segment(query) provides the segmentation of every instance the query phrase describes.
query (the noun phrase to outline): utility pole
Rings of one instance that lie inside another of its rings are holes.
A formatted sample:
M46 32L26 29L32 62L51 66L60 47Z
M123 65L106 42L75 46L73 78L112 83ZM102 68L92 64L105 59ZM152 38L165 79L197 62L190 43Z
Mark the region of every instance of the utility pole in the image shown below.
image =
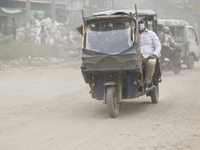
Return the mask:
M27 41L28 37L28 36L30 32L30 6L31 8L30 4L30 0L26 0L26 24L25 37Z
M55 0L51 0L51 32L54 33L55 31L55 10L56 12L55 7Z

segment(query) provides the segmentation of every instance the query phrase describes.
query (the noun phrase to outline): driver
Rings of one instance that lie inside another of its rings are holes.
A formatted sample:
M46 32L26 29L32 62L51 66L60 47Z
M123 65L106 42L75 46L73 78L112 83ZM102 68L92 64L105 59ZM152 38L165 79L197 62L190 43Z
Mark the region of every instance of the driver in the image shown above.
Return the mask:
M109 47L109 51L110 50L113 52L122 52L120 51L125 50L129 48L128 41L128 36L126 35L126 31L125 24L121 22L117 22L113 24L115 25L114 26L113 28L114 32L113 36L110 37L108 42L109 44L108 43Z
M139 27L138 27L140 35L140 43L142 58L142 62L146 67L145 84L144 90L147 92L149 87L148 87L152 80L153 75L155 70L157 58L161 57L160 56L161 46L161 44L155 32L151 31L152 30L147 30L145 26L145 21L144 19L139 22Z
M162 29L163 34L164 32L164 38L161 54L162 58L164 59L165 57L170 59L174 64L177 62L179 56L170 46L174 47L178 49L180 49L180 48L177 44L177 42L176 44L170 35L169 35L171 31L170 31L169 27L165 26Z

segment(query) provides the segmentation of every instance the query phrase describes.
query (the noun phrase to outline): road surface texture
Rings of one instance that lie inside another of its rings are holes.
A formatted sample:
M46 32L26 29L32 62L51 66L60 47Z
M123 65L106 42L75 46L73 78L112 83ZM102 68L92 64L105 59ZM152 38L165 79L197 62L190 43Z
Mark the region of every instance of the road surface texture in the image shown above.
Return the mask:
M31 68L13 68L0 70L0 150L180 150L200 150L200 63L196 63L194 69L190 70L183 66L180 74L176 75L172 72L165 72L163 75L163 81L160 85L160 99L158 104L152 104L150 98L145 96L136 99L126 100L123 101L120 113L118 117L114 119L109 117L107 106L103 102L92 99L89 93L89 87L84 81L79 67L81 62L70 66L64 65L55 67Z

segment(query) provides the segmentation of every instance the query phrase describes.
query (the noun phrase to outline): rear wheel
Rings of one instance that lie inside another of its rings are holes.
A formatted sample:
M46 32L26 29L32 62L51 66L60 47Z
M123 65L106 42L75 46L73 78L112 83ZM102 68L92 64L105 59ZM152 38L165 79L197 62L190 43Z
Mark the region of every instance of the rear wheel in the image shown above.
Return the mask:
M160 61L160 70L162 75L165 69L165 65L166 65L163 59L165 58L161 58Z
M162 63L160 66L160 69L162 75L164 72L165 65L164 67Z
M193 69L194 67L194 58L192 56L188 56L187 61L186 59L187 68L189 69Z
M159 85L158 85L154 87L152 91L150 91L151 93L150 94L152 103L158 103L159 99Z
M110 117L112 118L116 118L119 114L120 107L119 96L118 92L115 86L108 86L107 88L106 97L106 101Z
M173 70L174 74L179 74L181 70L181 64L180 59L175 66L174 68L173 66Z

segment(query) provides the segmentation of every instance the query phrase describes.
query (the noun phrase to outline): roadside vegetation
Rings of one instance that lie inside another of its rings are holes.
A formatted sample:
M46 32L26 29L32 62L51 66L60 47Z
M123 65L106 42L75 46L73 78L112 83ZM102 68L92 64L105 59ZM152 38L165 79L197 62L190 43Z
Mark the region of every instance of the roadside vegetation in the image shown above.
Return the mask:
M56 43L52 45L42 44L37 44L29 42L22 41L18 42L13 40L14 39L5 39L0 41L0 71L2 69L1 68L20 67L29 67L33 66L36 67L54 65L58 65L67 63L68 64L79 61L81 56L81 40L77 38L75 43L71 43L71 42L67 43L67 46L63 46Z

